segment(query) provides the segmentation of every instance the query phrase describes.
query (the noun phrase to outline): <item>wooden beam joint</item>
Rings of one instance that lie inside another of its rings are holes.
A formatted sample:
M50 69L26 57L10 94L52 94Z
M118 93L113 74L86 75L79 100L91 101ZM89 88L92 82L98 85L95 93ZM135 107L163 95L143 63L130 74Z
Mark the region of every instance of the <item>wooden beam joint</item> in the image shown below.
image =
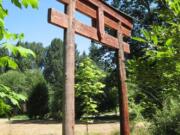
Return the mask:
M105 33L103 34L103 38L101 38L101 41L99 41L98 30L96 28L83 24L77 20L75 19L73 19L73 23L75 28L75 33L76 33L85 37L89 38L98 42L100 42L104 45L105 45L111 48L118 49L119 49L118 39L110 35ZM54 9L50 8L49 10L48 17L49 15L48 22L59 27L66 29L68 28L67 21L68 23L68 16L66 14L59 12ZM123 49L125 53L130 53L130 48L128 43L123 42Z

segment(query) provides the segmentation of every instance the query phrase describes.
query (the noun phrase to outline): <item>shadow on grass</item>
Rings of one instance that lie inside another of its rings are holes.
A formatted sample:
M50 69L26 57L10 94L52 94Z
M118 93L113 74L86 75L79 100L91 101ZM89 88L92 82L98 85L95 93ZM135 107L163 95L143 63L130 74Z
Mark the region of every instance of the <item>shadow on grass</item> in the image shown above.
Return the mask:
M89 119L94 121L91 123L88 124L101 124L112 123L116 123L120 121L119 116L115 115L105 115L103 116L89 117L87 118ZM78 121L78 122L75 123L79 124L86 124L84 122ZM83 119L87 119L86 117Z
M61 121L47 120L11 120L11 122L9 123L14 124L60 124L61 122Z
M119 116L115 115L107 115L103 116L89 117L87 118L94 121L91 123L88 124L102 124L111 123L115 123L119 122ZM13 124L61 124L62 122L63 121L49 120L11 120L10 123ZM76 124L87 124L84 122L82 122L78 120L77 119Z

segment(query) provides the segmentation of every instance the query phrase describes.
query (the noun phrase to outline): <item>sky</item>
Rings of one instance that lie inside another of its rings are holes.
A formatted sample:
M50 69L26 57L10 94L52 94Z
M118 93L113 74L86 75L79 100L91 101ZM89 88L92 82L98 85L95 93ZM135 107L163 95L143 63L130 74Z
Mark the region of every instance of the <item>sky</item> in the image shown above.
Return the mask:
M8 9L8 14L10 14L6 17L5 22L6 27L10 32L15 33L24 33L25 36L24 41L33 42L42 42L45 47L50 45L51 41L55 38L59 38L63 39L63 29L60 28L47 23L47 18L48 8L52 8L56 9L61 12L63 12L64 8L63 4L60 3L55 0L40 0L39 7L39 9L37 10L30 7L28 8L19 9L6 0L4 0L3 3L4 7ZM77 49L82 53L84 50L87 54L88 53L88 49L90 46L91 41L89 39L76 35L75 43L77 44ZM91 19L87 17L80 14L81 13L76 12L75 17L82 22L86 24L91 25Z

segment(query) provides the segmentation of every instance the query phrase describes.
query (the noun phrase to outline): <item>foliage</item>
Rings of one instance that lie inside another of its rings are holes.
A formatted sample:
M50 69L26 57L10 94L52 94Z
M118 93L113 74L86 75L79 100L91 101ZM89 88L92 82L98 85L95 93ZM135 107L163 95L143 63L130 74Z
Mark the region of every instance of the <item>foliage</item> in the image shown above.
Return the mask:
M18 115L14 116L10 119L15 120L19 120L24 121L22 120L26 121L24 120L29 120L29 117L26 115Z
M24 47L16 47L8 43L7 42L3 43L0 42L1 48L9 49L8 50L9 52L7 56L0 57L0 67L7 68L17 69L17 65L14 61L10 56L12 55L16 55L18 54L23 57L28 57L29 55L33 55L34 57L34 53L31 50L23 48ZM25 100L25 97L22 95L15 93L14 91L7 87L2 84L0 84L1 86L1 94L0 98L1 106L0 105L1 114L4 114L10 111L11 107L8 105L8 101L9 101L14 105L15 105L19 106L19 101ZM5 25L4 20L7 15L8 17L8 10L3 7L3 2L4 1L0 0L0 41L14 40L19 39L20 41L23 37L23 34L13 34L8 31L5 27ZM30 5L34 8L37 8L38 2L38 0L21 0L23 1L15 0L11 0L11 3L20 8L23 6L28 7L28 5Z
M17 56L27 58L30 56L36 57L35 56L34 52L29 49L24 48L20 46L17 46L17 47L11 44L5 43L1 46L0 50L1 49L6 49L8 50L8 54L7 52L3 55L4 54L0 54L4 56L0 57L0 66L1 68L5 68L5 72L7 68L14 69L18 68L18 66L13 57Z
M180 0L164 0L160 1L154 0L133 0L129 1L125 0L106 0L110 3L116 8L127 13L138 20L134 20L133 38L131 40L124 38L124 40L130 42L131 46L131 54L125 58L133 58L127 62L128 89L129 103L130 119L136 122L140 120L145 121L147 120L143 118L148 118L154 121L154 132L158 134L179 134L179 122L179 108L172 106L179 106L179 94L180 82L179 84L180 76L179 64L180 62L180 42L179 38L180 28L180 7ZM90 51L90 55L93 54L93 58L97 59L95 63L104 63L102 65L106 62L103 58L107 56L107 53L104 53L106 49L102 49L101 47L97 49L94 46L95 50L92 54ZM168 104L172 99L177 101L170 107ZM151 134L147 131L145 129L145 134ZM113 55L109 55L109 60L111 56L113 60ZM114 68L113 64L111 64L110 68ZM102 51L105 55L100 55ZM111 81L108 85L113 84ZM155 119L153 120L153 116Z
M6 104L5 103L5 102L0 99L0 116L3 116L7 115L5 116L10 115L10 111L11 109L10 105Z
M3 6L3 2L4 1L0 0L0 41L5 40L5 41L10 40L20 40L22 39L24 35L22 34L13 34L8 31L5 27L4 19L8 16L8 9L5 9ZM6 48L9 50L14 54L20 53L22 56L26 56L30 54L35 55L30 50L20 47L16 47L6 42L4 43L0 43L0 45L4 45L2 46ZM37 8L38 4L38 0L21 0L23 1L15 0L11 0L11 3L20 8L24 7L28 7L30 4L33 8Z
M29 96L32 91L32 90L38 83L45 82L45 79L43 75L41 70L37 69L32 69L34 70L27 70L25 73L24 71L26 83L24 84L27 89L28 90L24 89L24 93Z
M179 65L180 61L179 56L179 42L180 24L179 26L180 19L178 16L179 12L174 6L178 6L177 2L173 1L177 4L175 4L172 9L173 4L170 2L172 5L168 5L169 3L166 4L167 8L160 9L159 19L160 17L162 25L152 25L150 31L146 30L147 29L142 29L142 38L137 37L133 38L138 41L143 42L148 46L145 50L145 55L137 59L130 61L130 67L132 67L130 72L135 75L135 83L137 83L140 91L138 95L137 94L135 99L138 104L143 101L147 103L143 106L145 109L145 113L151 114L155 113L156 109L159 109L163 107L162 102L168 98L172 96L176 97L179 93L179 86L180 84L178 80L180 80L180 74Z
M26 77L23 73L16 71L9 71L0 75L0 84L2 84L10 88L15 92L19 93L23 94L22 93L26 95L25 91L27 91L26 84L29 82L26 82Z
M98 106L97 97L98 96L102 94L102 88L106 86L100 81L105 77L105 73L97 67L91 59L87 57L88 58L85 58L81 61L77 70L76 77L76 86L75 84L76 93L77 103L79 103L80 110L82 111L83 115L83 116L87 118L90 115L94 115L98 113L97 106ZM88 119L86 119L86 122L88 122Z
M33 87L38 83L43 81L44 79L43 75L42 74L39 70L29 70L23 73L18 71L9 71L0 75L0 83L10 88L15 92L20 93L27 96L31 93Z
M34 119L39 118L43 119L46 113L47 115L48 111L48 90L47 86L45 82L41 82L37 84L34 88L28 99L27 104L27 113L29 117Z
M16 62L18 66L21 71L25 71L29 69L43 69L44 65L45 59L46 48L43 47L42 43L30 42L18 42L16 46L19 46L24 47L33 51L36 55L35 59L34 57L30 57L26 58L18 56L15 57L16 61Z
M156 115L155 116L154 125L152 129L153 130L153 134L156 135L170 135L168 134L176 135L180 134L180 111L179 107L180 105L179 100L169 99L171 100L167 100L164 104L164 106L162 110L158 110Z
M62 82L63 74L62 75L63 67L63 59L64 55L63 50L63 42L59 39L53 39L51 43L51 44L47 50L45 61L45 64L44 75L46 79L47 80L52 84L56 83L60 83L61 87L62 86Z
M134 18L137 18L133 20L134 26L133 24L134 28L132 34L135 36L139 36L141 35L140 30L142 28L147 28L149 31L149 26L152 24L159 24L160 20L161 19L157 19L158 9L161 8L162 3L161 1L151 0L145 0L147 1L141 0L133 0L129 1L125 0L105 0L109 3L114 7L119 10L123 11ZM110 49L108 49L105 47L93 47L93 44L90 51L90 56L98 65L100 67L107 72L108 72L108 75L106 79L107 87L103 89L105 93L103 98L102 99L101 106L103 107L99 108L103 111L107 111L112 110L112 109L117 107L118 102L117 101L118 96L116 93L116 97L112 96L111 95L111 94L113 90L118 91L117 84L118 84L116 66L116 62L115 51ZM126 56L127 60L129 58L136 58L138 59L143 56L145 51L143 50L148 46L144 43L135 41L136 40L131 40L125 37L124 39L125 41L130 43L131 45L131 54ZM128 71L132 69L128 69L127 74L128 78L130 78L131 72ZM143 75L146 70L145 68L140 74L136 73L139 75ZM128 67L136 67L137 64L133 65L133 64ZM139 66L139 70L142 70L140 69L143 64ZM102 110L106 107L108 107L108 109L104 110ZM144 90L145 85L144 84L142 89ZM133 102L135 102L134 101L133 97L131 101ZM133 84L137 84L137 82L133 82ZM132 88L129 92L133 91L133 89ZM151 91L148 88L147 92ZM133 72L133 75L136 76ZM142 79L142 83L143 85L143 81ZM113 99L115 98L116 100ZM147 101L143 102L144 103Z
M39 83L44 81L44 78L42 74L39 70L29 70L23 73L18 71L9 71L0 75L0 84L1 84L7 87L12 90L12 92L18 93L23 95L27 97L29 96L32 91L33 88ZM18 108L13 105L12 107L10 108L14 107L13 108L14 111L16 108L16 113L12 113L14 114L17 114L21 112L25 112L26 110L27 109L19 110L21 108ZM20 103L19 103L22 108L22 104L26 103L21 101ZM9 102L5 102L8 103L10 106Z
M2 84L0 84L0 115L8 115L6 114L10 113L10 111L12 107L12 106L16 106L20 107L19 105L19 101L25 101L26 99L26 97L22 95L18 94L14 92L8 87Z
M49 84L50 88L49 92L50 94L50 101L49 99L50 110L51 116L55 119L61 119L62 115L62 107L63 89L64 83L63 79L64 63L63 65L64 59L64 49L62 40L58 39L53 39L50 46L47 49L47 51L45 59L45 64L44 71L43 73L45 78Z
M102 46L100 46L96 43L93 42L91 45L90 50L89 57L96 63L98 67L105 71L107 75L103 81L104 85L105 84L107 85L101 90L103 90L103 94L101 96L98 100L99 104L98 109L100 112L106 112L115 110L115 112L117 112L118 100L118 80L116 66L116 62L115 51L106 47Z

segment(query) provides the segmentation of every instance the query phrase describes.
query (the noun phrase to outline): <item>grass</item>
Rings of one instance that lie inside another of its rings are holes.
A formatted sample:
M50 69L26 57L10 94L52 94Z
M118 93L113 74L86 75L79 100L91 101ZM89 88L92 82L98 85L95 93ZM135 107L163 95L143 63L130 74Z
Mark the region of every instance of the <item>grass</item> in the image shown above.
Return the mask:
M151 133L150 126L152 124L146 121L138 121L140 122L137 121L133 123L131 129L131 135L151 135Z
M19 115L12 117L11 120L29 120L29 117L26 115Z
M55 121L48 121L42 120L44 121L37 120L39 121L23 120L28 118L23 116L17 116L19 117L14 117L13 120L9 121L6 119L0 119L0 135L63 135L61 134L62 130L62 124ZM111 134L114 132L112 131L117 131L119 128L119 123L100 123L96 124L90 124L89 127L89 135L117 135L115 134ZM82 124L76 124L75 129L75 135L86 135L86 125ZM21 120L16 120L19 119Z
M0 131L1 131L0 135L47 135L61 135L62 129L62 124L56 121L44 120L29 120L29 118L25 115L18 115L20 116L15 116L11 118L11 122L6 119L0 119ZM96 122L98 123L94 124L89 124L89 135L119 135L119 122L120 121L108 120L113 118L110 116L106 118L105 121L100 118L97 118ZM148 126L149 123L145 122L135 122L131 123L131 135L150 135L150 134ZM86 128L85 124L80 123L75 125L75 135L87 135L86 132Z

